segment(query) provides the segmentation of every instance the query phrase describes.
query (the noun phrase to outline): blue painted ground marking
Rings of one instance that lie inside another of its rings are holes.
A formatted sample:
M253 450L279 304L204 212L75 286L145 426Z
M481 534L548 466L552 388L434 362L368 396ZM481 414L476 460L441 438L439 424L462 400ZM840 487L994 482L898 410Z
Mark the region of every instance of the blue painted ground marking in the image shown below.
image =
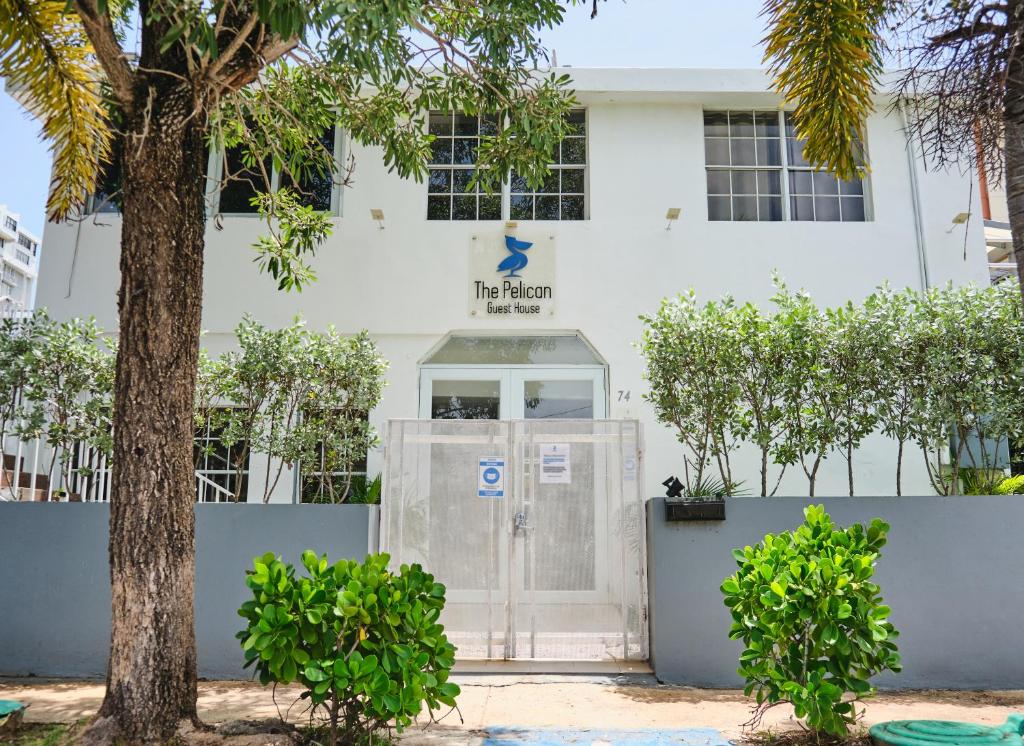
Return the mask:
M580 746L731 746L730 742L718 731L710 728L672 729L641 729L621 730L599 729L549 729L526 727L488 727L487 736L483 742L484 746L560 746L566 744L574 744Z

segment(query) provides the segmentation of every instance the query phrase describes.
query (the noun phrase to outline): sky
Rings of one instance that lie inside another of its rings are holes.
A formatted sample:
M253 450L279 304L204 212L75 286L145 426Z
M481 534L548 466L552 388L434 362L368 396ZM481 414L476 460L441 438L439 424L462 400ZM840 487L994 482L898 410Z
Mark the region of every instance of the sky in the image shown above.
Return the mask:
M589 5L570 8L562 25L541 35L546 46L556 52L558 64L579 67L672 67L747 68L760 66L761 54L759 42L763 35L763 24L759 16L762 0L601 0L597 17L591 21ZM21 215L23 226L41 237L45 221L45 207L50 167L48 144L40 140L38 123L28 118L17 102L4 92L0 94L0 147L4 164L0 169L0 202Z

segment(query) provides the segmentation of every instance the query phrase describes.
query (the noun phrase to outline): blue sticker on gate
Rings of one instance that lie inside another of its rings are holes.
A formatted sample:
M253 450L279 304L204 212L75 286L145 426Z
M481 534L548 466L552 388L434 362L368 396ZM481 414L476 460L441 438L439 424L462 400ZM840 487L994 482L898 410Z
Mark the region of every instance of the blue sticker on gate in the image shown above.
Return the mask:
M495 499L504 497L504 478L505 460L500 458L481 458L479 462L478 481L478 497Z

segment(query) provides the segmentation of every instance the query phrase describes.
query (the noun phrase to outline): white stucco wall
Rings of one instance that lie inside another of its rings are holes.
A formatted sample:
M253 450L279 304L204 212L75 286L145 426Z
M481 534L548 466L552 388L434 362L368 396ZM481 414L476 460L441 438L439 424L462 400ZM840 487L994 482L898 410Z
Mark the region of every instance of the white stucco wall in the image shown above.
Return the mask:
M760 73L745 71L574 71L580 102L588 108L589 219L581 222L519 222L518 236L552 236L557 252L556 314L536 321L479 319L468 315L468 261L470 240L502 241L503 223L426 221L426 186L386 173L378 150L355 147L355 184L344 191L334 233L313 262L320 279L299 294L276 292L274 281L258 272L250 246L264 227L256 218L224 218L222 231L208 224L204 316L205 344L216 353L231 343L230 331L245 312L268 325L282 325L300 313L314 330L332 324L345 333L368 328L391 363L384 399L371 420L416 416L419 395L417 361L450 330L537 329L580 330L609 363L610 417L639 417L645 428L647 493L661 495L660 480L680 470L680 451L672 434L654 421L643 399L642 361L633 346L642 329L637 315L655 310L661 298L693 286L707 300L729 292L742 301L766 302L772 293L771 272L777 269L792 287L806 287L822 306L862 298L881 282L920 288L921 280L906 143L897 118L879 112L867 123L872 220L864 223L716 222L707 221L702 108L756 108L775 104ZM38 303L58 318L92 314L107 328L115 329L119 216L101 215L98 223L47 225ZM977 191L970 209L971 173L937 171L916 163L928 267L932 284L988 281L980 218L950 231L953 215L970 210L978 217ZM892 489L894 449L882 438L872 438L857 455L858 493L885 493ZM845 493L845 463L836 455L824 465L817 493L824 495ZM931 493L919 455L911 453L904 468L904 494ZM805 481L798 467L789 469L779 494L805 494ZM758 480L753 454L740 455L738 472L752 488ZM666 232L663 217L668 207L682 207L682 217ZM385 210L385 230L369 218L371 207ZM284 475L277 499L290 499L291 479ZM254 458L252 482L262 484L260 458ZM617 401L619 389L632 392L628 403ZM378 453L370 462L371 474L381 469ZM78 258L68 295L69 276L76 250Z

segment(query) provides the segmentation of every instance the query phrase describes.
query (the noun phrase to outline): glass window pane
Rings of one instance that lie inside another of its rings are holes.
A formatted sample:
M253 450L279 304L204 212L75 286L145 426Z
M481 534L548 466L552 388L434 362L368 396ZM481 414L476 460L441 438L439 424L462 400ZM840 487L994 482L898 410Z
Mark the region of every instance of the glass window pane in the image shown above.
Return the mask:
M586 113L584 109L575 109L570 112L566 118L569 132L574 134L583 135L586 133Z
M475 163L476 157L477 139L473 138L458 138L454 140L453 155L453 163L460 165L470 165Z
M815 221L838 221L840 218L839 198L835 197L815 197L814 201L815 207Z
M730 165L729 140L724 138L706 138L705 143L706 165L722 165L726 166Z
M584 198L580 196L561 197L561 220L584 220Z
M744 170L735 170L731 172L732 190L732 194L745 194L749 195L756 194L756 172Z
M584 191L584 173L583 169L561 169L561 189L562 193L577 193L582 194Z
M446 193L451 191L451 169L431 169L429 173L428 186L428 192L435 193Z
M553 169L545 176L541 185L536 191L539 193L556 194L559 192L560 175L558 169Z
M734 197L732 199L733 221L757 221L757 198L752 196Z
M790 166L804 167L811 165L804 159L803 152L803 141L790 138L787 141L787 157Z
M789 190L791 194L804 195L808 195L812 194L812 174L808 171L789 171Z
M589 380L569 381L556 380L552 381L524 381L524 415L526 419L593 419L593 382Z
M790 220L810 221L814 221L814 200L810 197L791 197L790 204Z
M335 186L333 173L329 171L308 171L299 181L286 171L281 176L280 184L281 188L290 188L295 192L299 203L320 211L327 211L331 209L333 192ZM316 143L326 152L334 156L335 148L335 131L333 127L324 130Z
M431 419L500 419L500 381L474 381L436 380L432 382L431 401Z
M833 174L826 171L817 171L813 173L814 195L834 195L838 194L838 183L836 178Z
M758 193L762 195L767 194L781 194L781 175L779 171L757 171L757 177Z
M586 161L586 143L585 138L574 137L563 140L561 144L561 163L566 164L584 164Z
M252 198L266 189L266 179L259 167L249 168L243 162L241 148L232 148L226 152L223 177L226 181L220 193L219 212L225 213L253 214L259 210L252 203ZM268 158L263 165L269 178L271 170L271 162Z
M477 216L477 199L475 195L462 195L456 194L453 198L452 218L456 220L475 220Z
M513 171L510 178L510 191L513 193L527 193L532 191L529 187L528 183L525 177Z
M730 137L734 138L739 137L754 137L754 121L752 112L736 112L734 111L729 113L730 131Z
M771 140L760 139L756 140L757 160L758 165L765 166L777 166L781 165L781 152L780 145L778 140Z
M726 221L731 220L731 199L727 196L708 196L708 219L712 221Z
M536 199L536 208L535 219L540 220L557 220L559 215L559 198L556 196L538 196Z
M755 112L755 133L757 137L765 137L778 138L779 134L779 126L778 122L779 118L777 112Z
M785 133L787 137L795 137L795 120L792 112L786 112L784 116L785 124Z
M759 216L759 220L764 221L781 221L783 217L782 210L782 200L781 196L774 196L772 197L759 197L758 202Z
M708 194L729 194L731 189L730 182L730 172L726 170L707 170L707 188Z
M497 120L493 117L482 117L480 121L480 135L485 136L493 136L497 134L499 128Z
M517 196L513 195L510 200L510 219L533 220L533 197L529 196Z
M451 114L432 112L429 117L429 125L428 130L430 134L442 136L450 136L452 133L452 126L453 118Z
M755 141L752 139L730 139L732 165L755 166Z
M466 193L469 186L475 173L473 169L453 169L452 174L452 190L455 194Z
M863 183L861 179L857 178L849 181L840 181L840 190L843 195L863 195Z
M428 220L449 220L451 216L451 198L448 196L430 196L428 199L428 210L427 212Z
M704 133L706 137L728 137L728 117L726 112L716 112L704 111Z
M467 115L461 113L454 116L454 134L457 136L476 136L478 133L478 117Z
M479 220L499 220L501 217L501 198L497 195L484 195L479 198Z
M577 335L563 335L495 336L453 335L424 362L428 364L481 365L553 364L570 365L589 365L604 363Z
M440 164L450 164L452 161L452 140L448 138L441 138L434 140L431 144L431 163Z
M845 222L862 222L866 220L864 201L863 197L842 197L840 200L841 204L842 220Z

